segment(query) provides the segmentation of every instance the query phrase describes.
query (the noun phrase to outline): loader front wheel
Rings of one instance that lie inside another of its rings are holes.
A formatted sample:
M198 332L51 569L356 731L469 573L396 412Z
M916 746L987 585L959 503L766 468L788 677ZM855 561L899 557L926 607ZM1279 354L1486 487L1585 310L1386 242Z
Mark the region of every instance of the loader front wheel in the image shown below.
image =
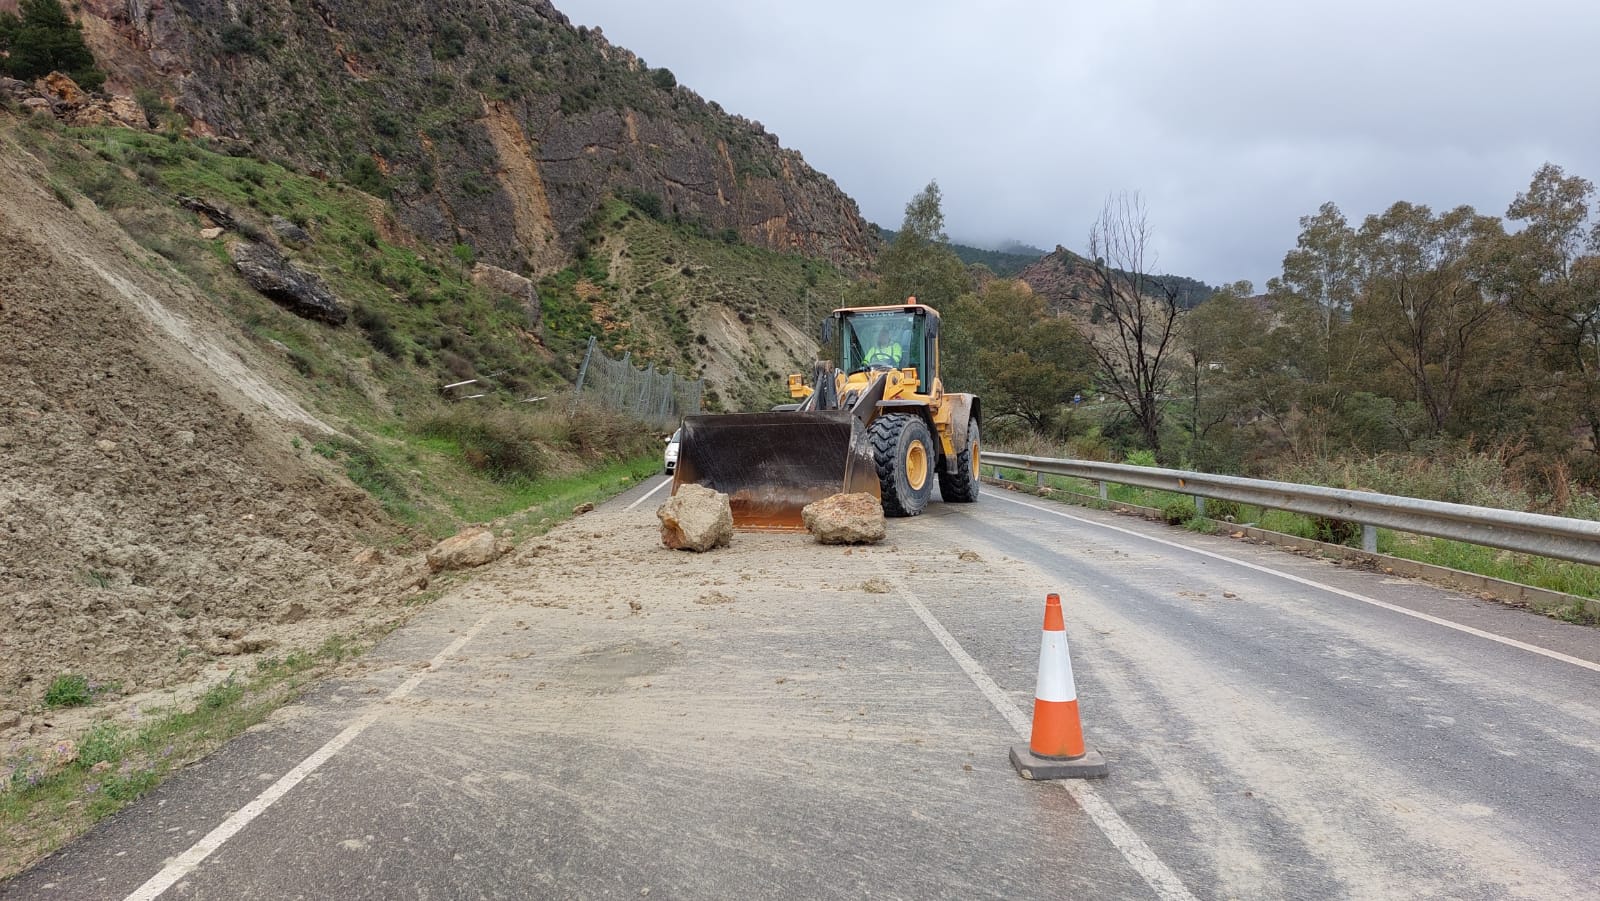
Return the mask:
M934 455L931 434L922 419L912 414L894 413L881 416L872 425L869 432L880 483L883 509L886 515L899 517L914 516L923 512L931 495L934 478Z
M959 452L954 462L953 471L940 474L939 481L942 499L947 502L974 502L978 500L980 481L978 473L980 445L979 424L974 420L968 426L967 446Z

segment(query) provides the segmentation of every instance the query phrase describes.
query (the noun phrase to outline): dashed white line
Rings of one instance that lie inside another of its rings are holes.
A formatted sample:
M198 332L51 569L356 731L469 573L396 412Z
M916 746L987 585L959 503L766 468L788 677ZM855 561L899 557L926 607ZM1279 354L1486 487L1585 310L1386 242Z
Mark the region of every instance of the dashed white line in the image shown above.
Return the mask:
M1107 801L1086 781L1064 780L1057 783L1070 794L1110 843L1118 850L1129 865L1163 901L1196 901L1195 897L1171 869L1167 867ZM1019 737L1027 738L1031 725L1026 715L965 650L918 598L902 585L895 583L899 594L994 707L1011 725Z
M1600 664L1400 606L1268 567L1117 526L1077 516L995 493L991 496L1037 511L1098 528L1110 530L1198 555L1226 562L1360 602L1536 654L1595 672L1600 672Z
M667 477L659 484L624 508L624 512L631 511L664 487L672 483L673 479Z
M168 862L165 867L126 897L125 901L152 901L191 872L204 860L318 768L345 747L381 717L385 711L381 702L333 738L188 849ZM385 701L394 701L408 696L427 674L435 670L480 632L492 617L489 613L432 658L428 667L414 674L387 696Z

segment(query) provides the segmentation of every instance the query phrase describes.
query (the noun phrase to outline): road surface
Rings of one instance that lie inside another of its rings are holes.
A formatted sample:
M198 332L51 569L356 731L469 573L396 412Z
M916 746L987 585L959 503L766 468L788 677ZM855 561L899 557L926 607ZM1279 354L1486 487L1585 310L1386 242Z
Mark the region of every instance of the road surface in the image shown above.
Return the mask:
M738 534L734 547L701 556L663 550L656 541L654 481L534 542L430 607L354 666L1 889L0 898L639 898L991 897L1014 898L1582 898L1599 896L1600 633L1421 584L1230 540L991 490L975 505L933 504L921 518L891 521L889 542L870 548L819 547L802 535ZM1111 762L1107 780L1038 784L1019 779L1006 757L1030 711L1044 595L1062 593L1087 741Z

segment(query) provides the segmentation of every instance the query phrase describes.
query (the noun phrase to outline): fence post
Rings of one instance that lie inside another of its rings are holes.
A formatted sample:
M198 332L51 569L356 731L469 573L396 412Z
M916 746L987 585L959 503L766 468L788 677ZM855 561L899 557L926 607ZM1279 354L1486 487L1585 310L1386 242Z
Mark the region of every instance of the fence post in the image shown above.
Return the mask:
M1368 553L1377 553L1377 528L1372 525L1362 524L1362 550Z

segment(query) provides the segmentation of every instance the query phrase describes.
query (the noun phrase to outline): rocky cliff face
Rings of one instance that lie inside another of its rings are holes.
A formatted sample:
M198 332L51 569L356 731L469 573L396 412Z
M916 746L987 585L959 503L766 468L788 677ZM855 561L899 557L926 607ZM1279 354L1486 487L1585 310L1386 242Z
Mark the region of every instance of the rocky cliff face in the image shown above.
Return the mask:
M409 229L432 241L469 243L481 258L505 268L541 274L560 267L606 194L631 192L675 217L736 233L746 242L854 267L869 259L877 243L852 200L759 124L728 113L607 40L598 29L576 28L547 0L464 0L427 4L380 0L270 0L246 5L220 0L79 0L86 36L117 91L157 91L201 133L246 142L255 153L286 159L388 197Z

